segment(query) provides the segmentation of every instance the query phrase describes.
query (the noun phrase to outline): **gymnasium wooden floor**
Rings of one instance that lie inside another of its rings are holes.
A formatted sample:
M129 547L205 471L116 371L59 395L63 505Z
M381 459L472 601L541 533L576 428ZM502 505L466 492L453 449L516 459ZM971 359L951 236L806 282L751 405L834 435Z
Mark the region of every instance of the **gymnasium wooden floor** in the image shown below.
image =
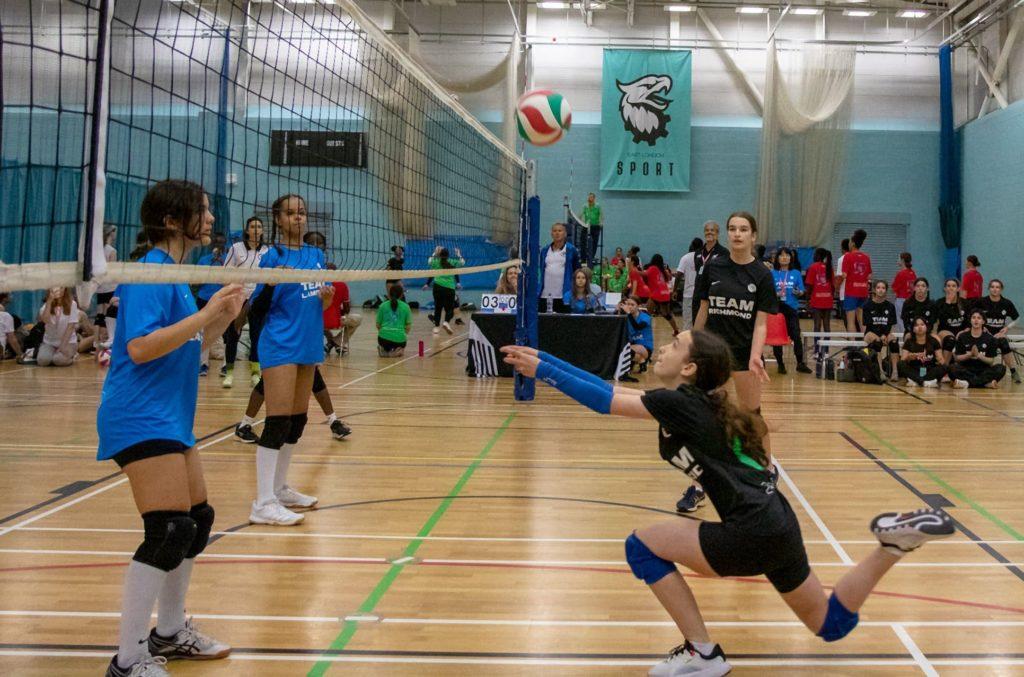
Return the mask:
M668 618L624 563L622 540L635 527L674 516L674 504L687 481L658 458L654 426L592 414L545 387L533 403L514 403L511 381L465 378L465 335L432 337L421 313L413 337L434 348L424 358L378 359L373 330L361 329L347 358L331 358L323 370L339 412L356 431L347 442L333 441L311 401L311 421L293 464L292 484L319 495L322 505L297 528L249 527L246 520L254 488L253 447L235 442L230 432L250 391L244 382L224 391L215 377L203 380L196 430L217 515L216 540L198 560L188 608L205 629L236 647L228 661L171 665L175 675L425 674L640 675L680 639ZM995 391L941 392L827 383L805 375L774 376L765 401L784 491L800 518L812 562L827 585L873 546L866 524L880 510L946 505L960 528L956 536L904 559L865 606L860 628L843 642L827 645L804 630L765 581L688 578L716 637L741 675L1024 675L1024 386ZM127 482L112 463L95 463L95 414L103 373L87 360L68 369L0 366L0 675L98 675L115 649L123 569L141 537Z

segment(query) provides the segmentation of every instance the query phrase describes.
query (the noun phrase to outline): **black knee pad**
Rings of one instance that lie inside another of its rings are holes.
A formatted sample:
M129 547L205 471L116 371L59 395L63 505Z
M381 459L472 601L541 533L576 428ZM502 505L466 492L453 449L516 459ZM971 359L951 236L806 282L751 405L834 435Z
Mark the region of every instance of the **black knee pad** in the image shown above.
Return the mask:
M298 442L302 435L308 419L308 415L304 413L302 414L295 414L291 416L291 427L290 432L286 440L287 443L294 444Z
M185 511L152 511L143 514L145 535L144 540L133 556L134 560L167 572L178 567L186 556L197 534L197 523Z
M196 525L196 534L190 547L186 554L186 558L194 558L203 551L208 543L215 517L215 510L206 501L195 505L190 510L189 515L194 521Z
M98 312L95 317L94 322L95 324L100 326L104 325L105 321L105 314L101 312Z
M327 388L326 384L320 372L319 368L314 369L314 375L312 385L312 392L315 394L321 392Z
M956 342L955 337L950 335L943 338L941 344L944 351L952 352L954 350Z
M880 339L874 341L866 346L870 349L876 352L881 352L883 345L882 341Z
M889 342L888 346L888 350L890 355L899 355L900 351L900 346L898 341L894 339Z
M259 440L259 445L265 448L278 450L289 440L292 423L292 416L266 416L264 427Z
M105 311L105 317L113 319L116 319L118 315L118 305L110 305L109 303Z
M264 381L262 376L255 387L254 386L254 391L259 393L261 396L265 396L264 387Z

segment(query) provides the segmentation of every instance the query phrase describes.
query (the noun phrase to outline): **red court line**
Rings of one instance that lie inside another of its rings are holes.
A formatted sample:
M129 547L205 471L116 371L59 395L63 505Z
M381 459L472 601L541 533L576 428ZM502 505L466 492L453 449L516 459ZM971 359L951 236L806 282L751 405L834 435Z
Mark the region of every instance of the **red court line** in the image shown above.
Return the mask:
M597 573L631 574L629 569L621 568L499 563L477 563L417 562L416 566L451 566L515 569L547 570L554 571L573 571ZM875 596L913 600L961 607L1000 611L1024 615L1024 608L1019 608L985 603L922 595L875 590L871 594ZM239 558L219 560L198 560L196 565L275 564L390 564L386 562L367 562L341 558L328 560L312 560L300 558L286 559ZM36 571L126 567L128 562L116 562L58 564L20 567L0 568L0 573L10 573ZM771 585L766 579L738 577L720 578L693 573L687 573L683 576L687 578L714 580L725 580L748 584ZM832 586L822 586L830 590Z

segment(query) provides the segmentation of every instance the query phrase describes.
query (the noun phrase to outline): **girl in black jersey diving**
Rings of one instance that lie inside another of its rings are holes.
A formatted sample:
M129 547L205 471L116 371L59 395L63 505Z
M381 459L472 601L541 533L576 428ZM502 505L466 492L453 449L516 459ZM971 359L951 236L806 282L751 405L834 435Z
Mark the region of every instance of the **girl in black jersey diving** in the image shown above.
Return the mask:
M505 360L524 376L536 377L597 412L659 422L659 452L665 460L703 484L722 521L716 522L672 518L637 530L625 541L626 559L636 577L645 581L682 633L685 641L648 673L656 677L716 677L732 670L721 648L710 637L690 587L676 569L676 562L705 577L765 575L805 626L826 641L840 640L858 624L858 611L879 581L906 553L929 541L953 534L953 521L942 511L926 508L904 513L882 513L869 526L880 544L838 581L829 597L809 565L797 518L769 473L763 421L757 416L734 405L722 388L731 376L732 348L722 339L707 330L684 331L658 350L654 373L666 387L645 392L606 383L597 376L526 346L504 346Z

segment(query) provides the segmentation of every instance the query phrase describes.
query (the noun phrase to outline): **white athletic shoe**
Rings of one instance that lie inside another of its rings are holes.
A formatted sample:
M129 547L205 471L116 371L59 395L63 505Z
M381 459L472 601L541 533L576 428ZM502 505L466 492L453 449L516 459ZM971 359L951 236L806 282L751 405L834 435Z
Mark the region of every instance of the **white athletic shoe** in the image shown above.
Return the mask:
M911 512L899 513L884 513L877 516L872 520L870 528L885 550L893 554L901 555L916 549L928 541L948 537L956 531L950 516L941 510L923 508Z
M964 380L958 379L953 382L953 388L958 389L965 389L969 388L969 383Z
M270 502L259 504L253 502L249 518L250 524L263 524L281 526L290 526L295 525L303 521L304 515L293 512L276 500Z
M906 387L916 387L917 383L911 379L908 378L906 381Z
M720 677L731 672L731 667L720 647L716 644L712 653L707 656L700 654L688 640L671 651L666 659L652 667L647 674L651 677L675 677L679 676L694 677Z
M303 494L295 490L288 485L284 485L280 490L275 491L275 495L279 503L287 508L311 508L318 503L317 497Z
M116 663L117 658L116 654L108 666L106 673L106 677L170 677L170 673L165 668L167 660L161 656L150 656L142 660L130 667L122 669Z
M438 326L434 326L432 330L432 334L436 335L439 334L440 330L440 327Z
M186 621L185 627L173 637L165 638L158 635L155 628L150 633L148 640L148 647L151 655L162 657L168 660L184 659L189 660L211 660L224 658L231 653L232 647L200 632L190 616Z
M453 334L454 332L452 328L449 323L450 322L444 321L441 325L448 334Z
M925 388L938 388L939 384L937 380L933 379L924 382L923 385Z

